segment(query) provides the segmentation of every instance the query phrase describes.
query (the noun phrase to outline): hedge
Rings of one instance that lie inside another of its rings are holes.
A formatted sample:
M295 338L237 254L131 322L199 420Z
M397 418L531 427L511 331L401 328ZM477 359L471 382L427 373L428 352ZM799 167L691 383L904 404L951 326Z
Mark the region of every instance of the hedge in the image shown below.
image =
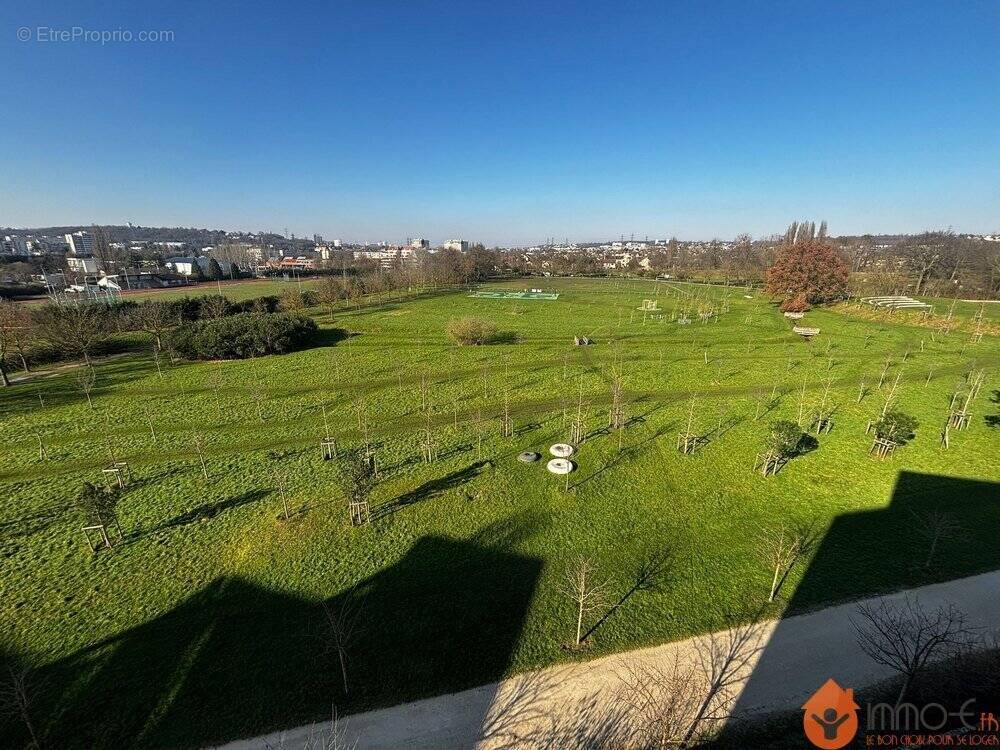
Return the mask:
M179 355L188 359L236 359L283 353L299 349L311 342L319 328L314 320L304 315L280 313L241 313L213 320L204 320L180 326L168 336L168 346Z

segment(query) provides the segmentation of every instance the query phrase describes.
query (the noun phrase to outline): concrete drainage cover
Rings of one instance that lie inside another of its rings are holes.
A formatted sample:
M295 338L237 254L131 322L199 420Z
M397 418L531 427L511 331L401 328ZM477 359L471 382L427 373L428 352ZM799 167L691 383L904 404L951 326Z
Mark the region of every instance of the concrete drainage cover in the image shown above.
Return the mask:
M532 463L538 461L541 457L539 453L530 451L526 451L519 454L517 458L520 462L525 463Z
M576 452L572 445L565 443L558 443L551 446L549 450L552 455L558 458L567 458L571 456Z

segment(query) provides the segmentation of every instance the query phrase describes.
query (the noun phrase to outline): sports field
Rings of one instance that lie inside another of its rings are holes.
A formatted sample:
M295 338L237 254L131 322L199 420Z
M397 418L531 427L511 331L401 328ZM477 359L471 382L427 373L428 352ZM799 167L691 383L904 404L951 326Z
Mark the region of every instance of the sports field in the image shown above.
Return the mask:
M478 290L468 295L470 298L489 299L512 299L535 300L556 300L560 296L556 293L526 291L509 291L493 290Z
M721 612L766 599L771 573L758 552L761 531L784 524L813 523L822 534L847 517L866 521L824 539L821 553L838 564L797 568L768 612L779 615L793 598L795 609L1000 567L1000 472L999 339L863 318L850 305L807 312L803 323L822 332L809 343L797 336L772 302L747 290L645 281L546 279L546 304L523 304L524 279L483 287L505 298L470 297L466 288L347 309L334 316L315 310L323 332L317 347L257 360L155 365L149 354L122 356L98 365L93 409L77 387L73 368L20 383L0 394L4 455L0 476L0 648L36 665L39 713L53 747L197 746L330 717L332 703L341 714L481 684L533 667L661 642L719 627ZM110 452L129 463L134 478L119 506L125 541L112 550L91 554L70 504L83 480L99 481ZM352 527L330 462L319 453L326 422L342 448L359 446L367 433L380 467L369 526ZM807 419L824 400L833 410L833 429L771 478L752 471L772 421ZM575 623L573 605L559 590L563 571L579 553L591 557L606 584L607 604L587 616L594 629L582 654L566 649ZM894 382L894 406L919 418L916 437L884 462L870 457L866 423L881 412ZM516 455L567 440L582 402L586 429L569 482ZM986 370L986 385L973 404L971 425L940 445L951 398L973 371ZM942 541L932 566L923 565L926 543L913 526L913 513L944 508L962 529ZM448 320L480 316L497 326L505 344L456 347L444 333ZM347 693L323 603L333 610L356 602L356 626L347 646ZM630 592L636 569L653 551L669 551L673 563L658 587ZM614 371L623 378L627 426L621 433L608 429ZM703 441L691 456L676 450L688 422ZM431 428L436 460L422 461L423 431ZM499 420L508 404L515 435L503 438ZM640 311L644 299L657 300L656 320ZM281 485L294 516L282 519ZM195 448L204 443L207 481ZM595 345L573 346L574 336L587 336Z

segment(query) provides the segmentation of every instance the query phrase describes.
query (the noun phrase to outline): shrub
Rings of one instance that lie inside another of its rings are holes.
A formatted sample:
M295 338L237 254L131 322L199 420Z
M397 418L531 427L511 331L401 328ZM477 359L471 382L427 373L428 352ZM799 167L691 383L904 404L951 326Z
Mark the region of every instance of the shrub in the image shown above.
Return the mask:
M450 321L446 327L446 331L450 338L460 345L483 345L491 343L497 339L498 331L494 325L481 319L469 317Z
M778 420L771 425L771 429L765 440L765 446L767 450L784 458L789 458L797 453L804 434L797 423L786 420Z
M780 249L773 265L766 273L766 291L770 294L787 298L793 298L803 295L807 304L816 304L841 298L846 294L850 268L832 246L820 240L811 240L785 246Z
M169 338L168 345L181 356L190 359L234 359L284 353L304 346L314 337L318 329L315 321L306 316L295 314L242 313L213 320L205 320L183 325L172 332Z
M901 411L894 410L886 413L874 424L874 432L878 438L892 441L898 444L903 444L914 437L916 428L920 424L916 418Z

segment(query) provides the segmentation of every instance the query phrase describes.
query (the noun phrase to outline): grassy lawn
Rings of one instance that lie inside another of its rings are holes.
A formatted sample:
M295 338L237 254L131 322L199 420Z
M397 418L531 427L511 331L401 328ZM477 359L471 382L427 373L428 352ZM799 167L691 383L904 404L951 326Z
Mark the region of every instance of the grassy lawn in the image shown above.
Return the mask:
M140 291L125 291L123 298L131 301L176 299L191 296L217 294L220 288L225 296L235 301L240 301L251 298L268 295L279 295L289 289L309 289L315 286L315 280L305 278L300 281L296 279L251 279L231 281L222 281L221 286L213 282L205 282L180 287Z
M545 288L559 300L475 299L462 290L344 311L334 318L317 310L324 337L314 349L259 360L155 366L150 357L125 356L100 364L93 410L76 388L72 370L26 381L0 394L4 446L0 508L0 647L39 664L38 707L54 747L194 746L329 717L332 702L341 714L472 686L580 655L563 648L573 632L572 604L559 591L560 578L573 555L588 553L608 583L611 604L629 588L635 567L653 550L671 549L673 563L661 587L632 595L591 634L585 657L677 639L720 626L720 612L766 598L771 576L757 551L761 529L797 522L854 529L823 540L823 555L839 564L797 568L770 613L930 582L1000 567L996 530L1000 524L1000 433L986 418L994 417L1000 344L992 335L972 346L967 332L932 336L927 329L815 309L805 319L822 334L807 344L768 300L729 289L728 312L702 323L697 309L721 308L722 287L559 278L492 284L489 289ZM68 506L83 480L99 481L109 445L130 463L135 480L119 506L126 543L92 555ZM381 467L371 526L351 528L332 465L319 454L323 405L341 445L357 446L365 422ZM751 470L769 423L817 406L824 395L836 405L833 432L819 436L819 446L766 479ZM916 437L886 462L869 458L865 423L881 411L886 391L899 373L898 406L921 420ZM582 392L588 433L568 482L514 457L566 439ZM944 450L938 441L952 392L972 366L988 370L971 425ZM943 505L963 526L927 569L909 511ZM322 603L337 609L352 586L362 604L348 654L349 692L345 695ZM468 314L488 319L517 343L457 348L444 335L446 321ZM611 368L617 361L624 374L630 422L622 438L607 431ZM687 422L693 396L696 428L709 442L691 456L676 451L677 434ZM421 462L424 395L431 406L437 461ZM284 522L273 470L287 471L293 519ZM501 438L497 418L507 394L515 421L515 437ZM207 482L193 446L195 434L207 442ZM664 318L655 321L636 308L656 298ZM573 347L574 335L590 336L596 346ZM39 461L36 430L46 444L47 460ZM758 421L757 402L776 400ZM687 310L690 326L670 320ZM875 388L888 359L886 385ZM479 417L485 439L477 451ZM870 392L858 403L861 380Z

